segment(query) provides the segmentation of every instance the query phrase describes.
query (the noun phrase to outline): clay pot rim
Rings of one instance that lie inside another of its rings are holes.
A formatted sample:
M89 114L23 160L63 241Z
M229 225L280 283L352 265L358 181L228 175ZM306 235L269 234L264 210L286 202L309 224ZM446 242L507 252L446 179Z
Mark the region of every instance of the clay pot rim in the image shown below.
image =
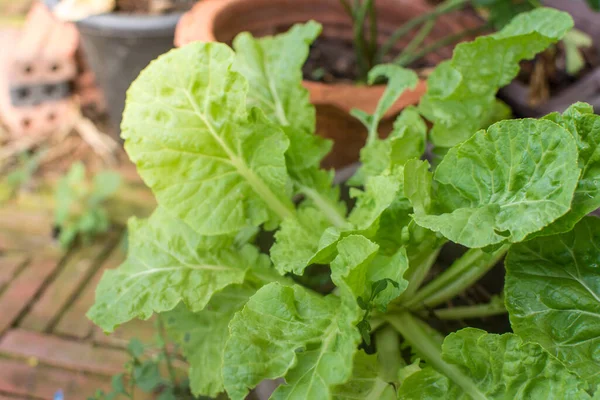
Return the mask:
M208 42L220 42L215 33L219 14L230 8L235 8L237 4L245 3L249 0L220 0L218 1L204 1L197 3L194 7L202 8L200 18L202 19L196 23L197 36L202 37ZM303 86L309 90L328 91L351 88L364 91L381 93L384 85L375 85L373 86L359 83L339 82L327 83L329 82L314 81L303 79ZM182 25L181 23L176 27L175 40L175 46L180 47L188 43L185 39L182 40L181 30ZM417 91L423 90L424 81L419 78L419 83L415 89ZM187 12L191 15L194 9Z

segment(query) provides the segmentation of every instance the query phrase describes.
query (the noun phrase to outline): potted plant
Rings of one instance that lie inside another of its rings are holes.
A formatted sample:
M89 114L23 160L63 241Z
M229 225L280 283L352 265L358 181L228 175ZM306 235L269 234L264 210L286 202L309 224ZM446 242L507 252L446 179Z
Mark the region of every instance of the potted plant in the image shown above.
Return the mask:
M370 136L356 180L363 188L350 191L355 204L342 202L331 172L319 168L328 146L315 135L315 111L302 84L301 57L267 57L270 53L307 56L309 43L301 39L320 27L314 22L298 25L285 34L259 40L247 35L235 52L222 43L194 43L172 51L154 61L130 87L122 128L126 150L160 204L150 219L129 221L129 258L117 269L105 272L88 316L108 333L132 318L144 318L160 312L171 335L178 340L190 365L190 385L195 395L215 396L225 391L232 400L240 400L263 380L281 379L271 398L328 399L370 398L385 399L591 399L598 394L598 308L599 219L585 216L600 205L600 167L597 154L599 118L587 104L577 103L564 113L536 119L499 121L496 91L517 76L520 60L531 58L565 36L574 24L568 14L544 7L521 14L496 34L458 45L451 60L438 66L429 78L427 91L418 107L403 109L387 139L376 137L379 121L403 90L419 81L415 73L395 65L380 65L370 74L387 77L388 84L374 114L354 112L369 128ZM505 258L505 286L498 280L488 288L497 296L477 304L447 305ZM489 317L508 314L513 332L506 328L495 334L471 326L490 328ZM447 265L438 256L448 242L465 246L466 252ZM274 242L266 253L257 246L258 238L274 230ZM431 166L422 158L431 144L440 158ZM254 77L264 69L271 71L269 85ZM457 321L460 328L449 330L443 321Z
M59 7L58 15L65 19L77 20L77 25L86 57L100 87L105 95L109 116L113 125L117 130L120 123L125 101L125 93L130 84L150 61L173 47L175 27L183 12L191 7L195 0L172 1L140 0L112 0L96 2L84 2L76 0L43 0L53 10ZM99 8L90 8L95 5Z
M270 35L287 30L294 23L316 20L323 25L323 31L310 50L308 61L304 67L304 85L309 89L312 103L317 106L317 133L334 141L335 149L323 165L340 167L354 162L364 142L365 129L348 113L354 108L360 107L372 113L384 90L381 85L366 86L368 70L377 64L408 56L413 57L424 45L437 47L436 52L425 52L423 57L408 63L424 78L428 70L442 60L451 56L452 43L475 33L470 29L481 30L483 23L473 12L463 11L469 1L446 1L434 7L425 0L384 0L355 2L335 0L304 0L300 1L280 0L210 0L199 3L181 19L176 32L176 45L180 46L195 41L218 41L230 44L238 33L247 31L256 36ZM388 111L382 122L382 132L390 132L394 117L406 106L417 103L426 89L423 79L415 87L407 91Z
M500 95L515 111L516 115L528 117L539 117L554 111L562 112L570 106L576 100L588 102L594 106L600 106L600 94L597 88L600 81L600 31L598 27L600 20L596 2L583 0L569 1L545 0L546 5L569 12L573 16L577 30L570 32L562 41L534 59L526 62L522 65L522 70L517 79L507 87L501 90Z

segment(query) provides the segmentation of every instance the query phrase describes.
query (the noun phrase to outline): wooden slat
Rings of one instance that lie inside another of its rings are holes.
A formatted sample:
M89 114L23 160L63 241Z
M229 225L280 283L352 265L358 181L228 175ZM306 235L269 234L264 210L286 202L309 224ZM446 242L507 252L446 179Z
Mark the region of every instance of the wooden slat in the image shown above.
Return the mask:
M34 259L10 284L0 297L0 334L12 325L25 309L29 306L29 302L38 292L42 287L45 282L55 270L59 264L59 260L45 259Z
M112 251L111 255L96 272L94 276L77 299L67 309L60 319L53 332L61 335L75 337L79 339L83 339L91 335L94 325L85 315L94 302L95 298L95 290L102 276L107 269L112 269L118 267L126 257L120 249L117 248Z
M6 333L0 341L0 354L11 357L33 358L44 364L71 370L109 376L122 372L124 364L129 358L125 351L96 347L91 344L62 339L55 336L28 331L21 329L15 329Z
M66 263L52 283L47 287L42 295L36 302L20 324L20 327L41 332L45 332L51 329L52 325L57 322L62 312L77 294L83 289L83 285L91 278L99 262L99 258L114 246L114 237L110 237L104 241L95 243L88 247L84 247L70 256L66 261Z
M27 260L27 256L18 253L0 257L0 294L4 287L15 278L17 273Z
M84 399L90 396L98 389L110 390L110 383L109 378L86 375L82 373L49 367L44 365L32 366L22 360L0 359L0 392L10 393L12 395L20 395L43 400L50 400L58 390L62 390L66 399Z

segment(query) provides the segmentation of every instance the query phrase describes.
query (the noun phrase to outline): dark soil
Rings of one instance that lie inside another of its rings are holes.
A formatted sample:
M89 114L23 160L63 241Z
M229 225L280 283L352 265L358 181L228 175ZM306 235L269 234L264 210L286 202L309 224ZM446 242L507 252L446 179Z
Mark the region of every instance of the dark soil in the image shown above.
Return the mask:
M197 0L116 0L116 11L121 12L135 14L160 14L174 12L180 12L189 10Z
M530 90L529 105L536 106L545 102L551 97L559 93L588 74L600 65L600 54L594 46L587 48L580 49L585 61L585 65L580 72L575 75L569 75L566 70L566 58L563 45L560 43L535 57L535 59L521 62L521 70L517 79L521 82L529 86Z
M343 82L350 83L357 82L359 73L356 60L356 56L352 42L345 39L321 36L317 38L311 47L308 59L303 67L303 75L305 80L332 83ZM430 67L424 60L410 65L410 68L418 70ZM390 55L384 62L391 62L394 55Z

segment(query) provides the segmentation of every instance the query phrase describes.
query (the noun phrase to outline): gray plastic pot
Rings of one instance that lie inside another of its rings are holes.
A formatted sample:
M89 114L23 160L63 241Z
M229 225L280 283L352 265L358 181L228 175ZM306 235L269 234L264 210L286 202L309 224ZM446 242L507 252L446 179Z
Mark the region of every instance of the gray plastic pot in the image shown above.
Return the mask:
M151 61L174 47L174 34L177 23L183 13L173 13L161 15L148 15L117 13L110 13L89 17L76 23L80 34L83 48L91 69L94 73L98 84L105 95L110 119L113 126L117 131L120 124L124 107L126 91L132 82ZM60 0L43 0L52 9Z

